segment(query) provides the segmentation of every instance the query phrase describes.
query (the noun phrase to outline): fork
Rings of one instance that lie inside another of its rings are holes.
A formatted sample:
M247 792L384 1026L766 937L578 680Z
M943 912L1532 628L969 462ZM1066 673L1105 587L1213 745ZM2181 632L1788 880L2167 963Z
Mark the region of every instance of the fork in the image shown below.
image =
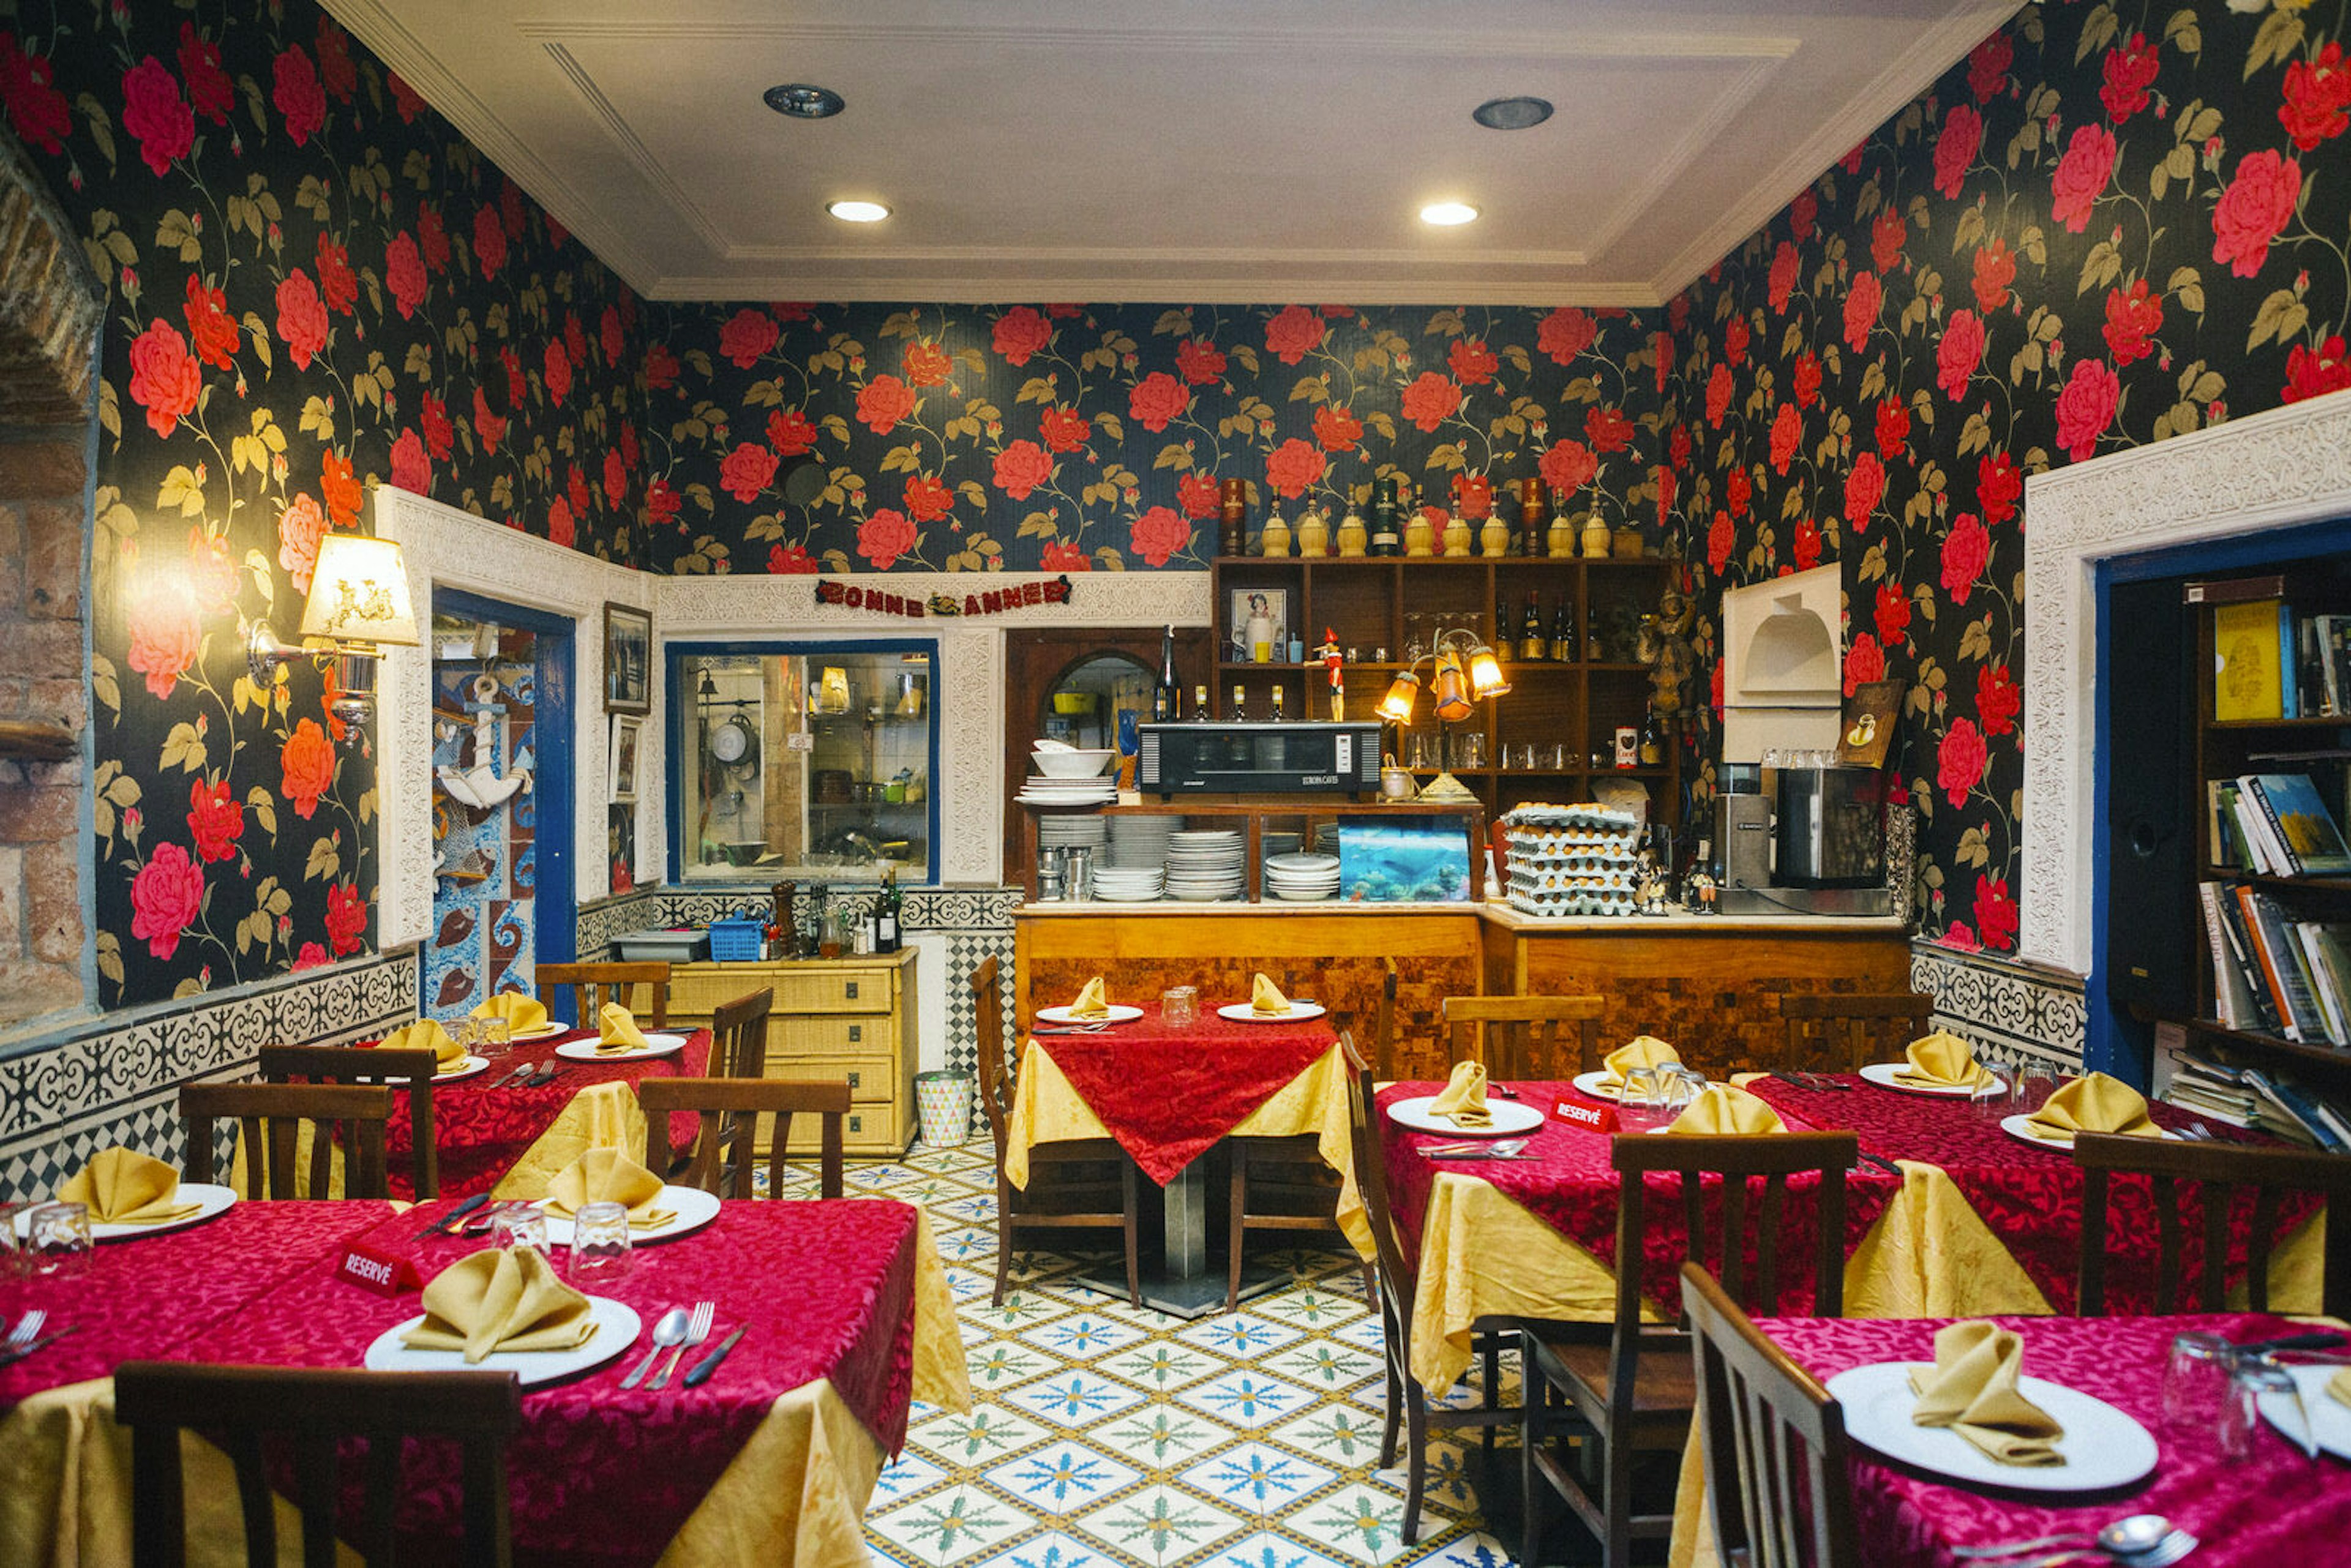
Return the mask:
M0 1349L7 1353L22 1353L37 1339L46 1322L47 1314L45 1310L37 1308L27 1311L7 1335L5 1342L0 1342Z
M707 1338L715 1318L715 1301L704 1300L696 1302L693 1309L685 1337L672 1352L671 1357L647 1386L652 1392L664 1389L684 1351L700 1344Z

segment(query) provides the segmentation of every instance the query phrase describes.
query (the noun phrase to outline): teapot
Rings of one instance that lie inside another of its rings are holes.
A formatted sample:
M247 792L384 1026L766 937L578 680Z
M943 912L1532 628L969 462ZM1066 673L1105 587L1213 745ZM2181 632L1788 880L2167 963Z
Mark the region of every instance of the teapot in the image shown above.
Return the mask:
M1410 770L1398 765L1393 754L1384 754L1380 782L1380 792L1383 800L1394 801L1408 801L1416 798L1417 791L1414 778Z

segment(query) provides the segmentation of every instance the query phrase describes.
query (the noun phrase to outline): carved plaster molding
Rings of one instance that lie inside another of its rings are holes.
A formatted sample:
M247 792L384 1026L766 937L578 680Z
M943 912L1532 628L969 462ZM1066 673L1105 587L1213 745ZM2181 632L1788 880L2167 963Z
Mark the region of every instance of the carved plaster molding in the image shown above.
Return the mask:
M2093 961L2092 849L2095 723L2095 573L2102 561L2185 544L2220 540L2323 519L2351 511L2351 392L2338 392L2030 477L2027 482L2024 772L2020 956L2087 976Z

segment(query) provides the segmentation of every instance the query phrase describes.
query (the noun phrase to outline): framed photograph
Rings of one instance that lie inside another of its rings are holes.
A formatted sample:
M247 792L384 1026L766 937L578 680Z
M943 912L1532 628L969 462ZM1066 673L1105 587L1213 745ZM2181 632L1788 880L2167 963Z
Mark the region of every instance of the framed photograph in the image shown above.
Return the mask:
M1278 588L1236 588L1228 591L1228 623L1230 629L1230 651L1226 657L1234 662L1254 662L1255 654L1252 645L1252 623L1263 617L1270 648L1267 656L1270 663L1286 663L1289 590Z
M610 801L618 804L632 803L637 798L640 742L643 721L641 717L615 716L611 719L609 795Z
M605 708L610 713L643 715L650 712L652 618L648 612L609 602L604 605L604 655Z

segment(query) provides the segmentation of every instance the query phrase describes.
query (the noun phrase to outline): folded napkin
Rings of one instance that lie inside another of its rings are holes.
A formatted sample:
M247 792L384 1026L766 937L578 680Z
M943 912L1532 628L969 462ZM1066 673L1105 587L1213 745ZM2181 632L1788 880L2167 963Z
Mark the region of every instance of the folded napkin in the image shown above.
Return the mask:
M601 1009L598 1019L601 1037L597 1049L600 1053L618 1053L625 1051L640 1051L649 1048L649 1043L628 1009L619 1002L607 1002Z
M84 1204L93 1223L141 1225L161 1224L185 1218L199 1212L201 1204L176 1202L179 1174L164 1163L120 1146L102 1150L57 1190L57 1200Z
M1917 1426L1949 1427L1999 1463L2030 1467L2063 1463L2054 1443L2064 1434L2061 1425L2018 1391L2022 1341L2017 1333L1981 1321L1950 1323L1936 1333L1934 1367L1911 1372L1909 1383L1919 1397L1912 1417Z
M665 1225L674 1218L676 1211L654 1207L664 1186L659 1177L615 1148L591 1148L562 1170L550 1181L545 1209L550 1216L575 1218L579 1209L592 1201L616 1201L628 1207L631 1228L650 1228Z
M1251 994L1251 1009L1258 1015L1285 1015L1291 1010L1290 1002L1265 974L1259 972L1254 975Z
M425 1321L402 1337L408 1349L462 1350L469 1365L495 1352L569 1351L586 1343L595 1331L587 1299L559 1280L547 1259L535 1247L486 1248L444 1269L423 1291Z
M1699 1134L1762 1134L1786 1132L1785 1125L1768 1104L1744 1089L1728 1084L1709 1084L1667 1128L1668 1133Z
M2351 1367L2346 1367L2335 1375L2325 1385L2325 1392L2337 1402L2351 1406Z
M1101 976L1095 976L1087 982L1065 1010L1068 1017L1074 1019L1094 1019L1105 1018L1109 1011L1105 983Z
M430 1050L434 1053L437 1064L436 1071L444 1072L454 1070L462 1062L465 1053L445 1029L436 1019L422 1019L389 1032L378 1042L378 1049Z
M1896 1082L1922 1087L1955 1089L1980 1087L1990 1075L1974 1060L1967 1041L1947 1031L1939 1030L1909 1043L1906 1050L1906 1063L1892 1075Z
M498 994L474 1009L470 1016L482 1019L506 1019L512 1032L519 1033L542 1028L550 1020L545 1005L524 993L508 991Z
M1630 1071L1637 1068L1679 1063L1680 1059L1674 1046L1645 1033L1604 1057L1603 1082L1609 1087L1621 1088Z
M2070 1082L2051 1095L2043 1106L2028 1118L2027 1127L2034 1135L2069 1140L2078 1132L2107 1133L2147 1137L2161 1137L2161 1131L2149 1115L2147 1102L2136 1090L2104 1072L2093 1071Z
M1454 1066L1447 1087L1427 1105L1428 1115L1446 1117L1463 1129L1482 1129L1491 1126L1493 1118L1487 1103L1488 1073L1483 1064L1466 1061Z

